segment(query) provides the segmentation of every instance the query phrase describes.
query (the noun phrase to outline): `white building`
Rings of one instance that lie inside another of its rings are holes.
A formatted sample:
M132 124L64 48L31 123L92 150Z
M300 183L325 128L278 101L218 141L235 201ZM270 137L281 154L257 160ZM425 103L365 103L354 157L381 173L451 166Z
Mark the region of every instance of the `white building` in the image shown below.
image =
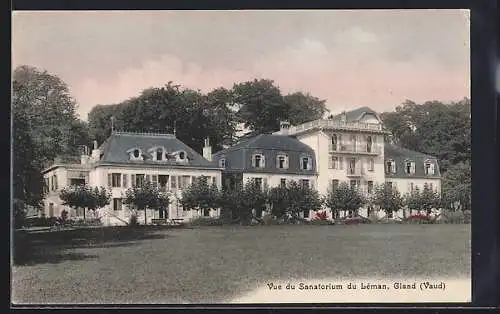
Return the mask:
M81 184L86 183L92 186L104 186L110 190L112 197L111 203L96 213L105 225L119 225L128 223L131 212L123 203L125 192L130 187L139 186L146 180L158 186L171 195L171 203L168 209L168 213L153 211L147 212L148 222L155 218L170 218L189 219L199 214L206 216L217 216L218 212L210 212L198 213L194 211L184 211L180 205L179 201L182 191L198 177L202 176L209 177L209 182L221 186L221 169L214 163L210 161L211 155L211 149L208 145L204 149L207 159L202 156L186 145L171 134L161 134L114 132L99 148L95 142L91 156L81 155L81 164L70 164L56 163L43 172L48 193L45 199L45 215L52 216L60 216L63 210L68 211L70 218L83 217L83 212L78 212L63 205L58 196L59 191L64 187L73 184ZM144 220L144 214L138 213L139 222Z

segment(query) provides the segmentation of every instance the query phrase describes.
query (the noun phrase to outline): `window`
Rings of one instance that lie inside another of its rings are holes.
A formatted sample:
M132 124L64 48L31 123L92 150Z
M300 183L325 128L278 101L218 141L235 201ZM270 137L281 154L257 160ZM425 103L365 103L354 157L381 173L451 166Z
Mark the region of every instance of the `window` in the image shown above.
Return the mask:
M214 177L212 177L212 184L215 185L217 184L217 179L214 175Z
M366 151L368 152L372 152L372 138L371 136L367 136L366 141Z
M54 191L58 189L57 182L57 176L55 175L54 174L51 178L51 190L53 190Z
M122 199L120 198L113 198L113 210L116 211L122 210Z
M129 153L130 159L131 160L143 160L142 152L141 149L137 148L132 148L128 150L127 151L128 155Z
M262 178L255 178L253 179L256 186L260 189L262 189L262 182L263 182Z
M351 189L355 189L357 185L356 186L357 182L356 180L350 180L350 185Z
M145 175L143 174L136 174L135 177L135 186L140 187L142 187L144 184L145 179Z
M168 184L169 176L167 175L159 175L158 178L158 185L160 186L161 190L166 191L168 188Z
M279 154L277 157L276 163L277 163L276 167L279 169L288 169L288 156L287 156L284 154Z
M338 140L337 135L335 134L333 134L331 138L331 151L335 151L337 150Z
M372 158L371 157L368 161L368 171L374 171L374 159Z
M161 161L163 158L163 149L157 149L156 154L156 159L157 161Z
M434 164L432 164L432 163L428 161L424 163L425 175L432 175L436 174L434 172Z
M156 175L152 175L151 178L152 178L151 181L153 187L157 187L158 185L158 176Z
M122 180L121 175L120 173L111 173L113 174L108 174L108 185L114 188L121 187ZM109 184L109 178L111 178L111 184Z
M76 178L72 178L71 180L70 178L70 185L75 186L81 185L85 185L85 179Z
M349 168L349 172L348 173L352 175L356 174L356 159L352 158L351 157L348 161Z
M310 180L306 179L302 179L300 180L302 187L309 187L310 183Z
M54 217L54 205L55 204L51 203L49 205L49 217Z
M210 210L208 209L204 209L203 214L204 217L209 217L210 215Z
M226 160L225 158L221 158L219 161L219 167L224 168L226 167Z
M264 155L260 154L254 154L252 158L252 167L259 168L265 168L265 159Z
M303 218L309 218L310 212L309 210L304 210L303 213Z
M337 156L331 156L331 164L330 168L333 169L339 169L339 157Z
M372 194L373 192L373 181L368 181L367 184L367 192L368 194Z
M351 135L350 139L351 143L351 145L350 150L352 151L356 151L356 137L355 135Z
M414 174L415 172L415 163L411 161L406 161L405 164L405 172L408 174Z
M178 188L180 189L184 189L188 187L189 186L190 176L186 175L181 176L183 177L179 176L179 180L180 179Z
M140 156L140 150L138 149L134 149L133 154L134 158L139 158Z
M177 189L177 180L176 176L172 176L171 179L171 189Z
M123 174L122 177L122 187L125 188L126 188L128 183L127 180L128 175L127 174Z
M332 190L334 191L338 188L339 184L339 180L335 179L333 179L332 182Z
M44 191L43 189L44 193L47 193L49 190L49 178L44 178L44 187L43 185Z
M395 160L388 160L386 163L386 173L396 173L396 165L394 161Z
M184 151L181 151L178 156L179 156L179 160L184 160L185 159L185 155L186 155Z
M312 159L309 157L302 157L301 160L301 165L300 165L302 170L311 170L312 168Z
M286 180L285 178L281 178L280 181L280 186L283 188L287 187L286 186Z

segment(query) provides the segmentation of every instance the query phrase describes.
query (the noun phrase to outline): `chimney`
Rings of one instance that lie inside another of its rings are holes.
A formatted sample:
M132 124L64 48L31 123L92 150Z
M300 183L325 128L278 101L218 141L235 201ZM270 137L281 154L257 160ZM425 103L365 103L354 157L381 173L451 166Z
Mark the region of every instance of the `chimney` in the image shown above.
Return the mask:
M280 133L283 135L288 135L289 130L290 126L290 123L288 121L284 120L282 121L280 121Z
M100 158L100 150L99 150L97 141L95 141L94 140L93 145L94 143L92 152L91 157L92 162L95 162L99 160Z
M209 142L209 138L206 138L204 142L203 153L203 157L209 161L212 161L212 149Z
M81 156L81 165L88 165L90 160L90 157L88 153L88 148L87 146L83 146L83 150Z
M341 116L341 122L346 122L347 117L346 112L347 111L342 111Z

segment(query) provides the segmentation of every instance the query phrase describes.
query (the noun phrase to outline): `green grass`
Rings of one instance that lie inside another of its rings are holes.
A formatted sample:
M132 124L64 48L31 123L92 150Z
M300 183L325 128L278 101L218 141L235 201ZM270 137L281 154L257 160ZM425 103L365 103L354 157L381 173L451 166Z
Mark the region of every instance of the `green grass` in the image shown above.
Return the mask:
M32 234L26 235L15 243L27 252L16 259L19 265L13 268L12 300L17 303L198 303L227 302L258 287L267 281L281 279L301 279L333 277L344 278L348 277L433 276L467 278L470 274L470 225L376 225L312 226L297 225L245 227L237 226L180 229L132 230L128 228L107 228Z

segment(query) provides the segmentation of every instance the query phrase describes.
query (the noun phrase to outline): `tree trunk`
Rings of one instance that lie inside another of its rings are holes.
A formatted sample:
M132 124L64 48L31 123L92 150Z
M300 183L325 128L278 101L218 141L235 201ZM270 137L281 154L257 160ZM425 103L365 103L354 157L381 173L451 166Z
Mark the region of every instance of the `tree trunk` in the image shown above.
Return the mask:
M147 208L145 208L144 211L144 216L145 218L144 225L147 225Z
M83 211L83 219L85 223L86 220L86 209L84 206Z

